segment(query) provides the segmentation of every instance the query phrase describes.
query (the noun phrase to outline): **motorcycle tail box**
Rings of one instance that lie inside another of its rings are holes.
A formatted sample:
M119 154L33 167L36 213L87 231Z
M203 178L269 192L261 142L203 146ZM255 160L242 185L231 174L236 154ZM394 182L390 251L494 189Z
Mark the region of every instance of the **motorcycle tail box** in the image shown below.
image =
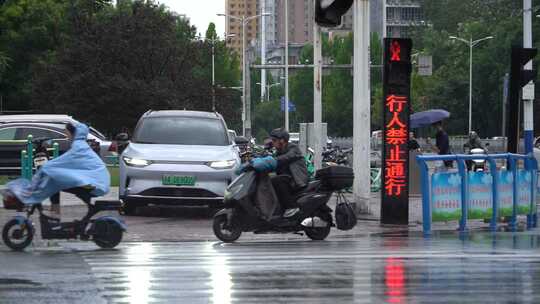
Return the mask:
M315 178L321 181L321 188L328 191L339 191L352 186L353 185L354 177L353 169L349 167L343 166L330 166L316 171Z

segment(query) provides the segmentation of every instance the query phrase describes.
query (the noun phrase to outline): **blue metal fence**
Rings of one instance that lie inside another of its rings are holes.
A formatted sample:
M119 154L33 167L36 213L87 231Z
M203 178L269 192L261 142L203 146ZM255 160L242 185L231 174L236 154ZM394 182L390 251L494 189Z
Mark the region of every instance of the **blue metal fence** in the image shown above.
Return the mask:
M527 219L527 228L532 228L537 226L536 206L536 197L538 189L538 174L536 160L532 155L508 154L488 154L486 155L445 155L427 156L421 155L416 157L418 163L421 168L423 229L425 235L431 234L432 218L432 197L433 185L430 185L430 176L428 162L439 161L450 161L457 162L458 170L453 172L459 174L460 180L456 181L454 185L459 185L460 191L460 199L461 215L459 221L459 229L462 233L467 230L467 220L469 216L470 199L469 178L470 171L468 171L465 161L482 159L486 160L489 165L489 172L491 184L491 214L490 229L495 232L497 228L497 221L499 217L500 199L500 176L502 176L502 171L497 168L496 160L506 160L511 169L507 171L512 177L512 209L509 227L512 231L516 231L516 226L518 211L519 194L518 187L518 161L522 161L525 163L524 170L530 179L530 196L523 196L530 199L528 210Z

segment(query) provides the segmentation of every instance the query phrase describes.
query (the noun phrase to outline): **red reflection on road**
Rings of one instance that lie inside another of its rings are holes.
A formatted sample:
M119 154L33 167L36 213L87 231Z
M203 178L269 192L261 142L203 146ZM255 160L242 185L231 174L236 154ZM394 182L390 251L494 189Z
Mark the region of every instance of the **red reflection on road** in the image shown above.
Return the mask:
M386 289L387 303L405 303L406 290L405 289L405 272L403 260L400 258L387 258L385 268L385 283Z

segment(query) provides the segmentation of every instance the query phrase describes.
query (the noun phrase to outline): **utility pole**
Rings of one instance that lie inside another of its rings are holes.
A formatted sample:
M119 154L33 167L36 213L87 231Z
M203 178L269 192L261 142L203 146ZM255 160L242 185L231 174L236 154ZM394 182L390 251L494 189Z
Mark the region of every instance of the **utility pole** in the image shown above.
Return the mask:
M369 64L370 31L369 26L369 0L355 0L353 5L354 23L353 21L354 33L354 54L353 71L354 75L353 102L353 145L354 149L353 158L353 165L355 177L353 186L354 200L357 204L357 212L362 213L370 213L370 186L371 180L369 168L370 160L370 121L371 115L370 111Z
M535 86L533 81L531 81L522 89L522 95L524 114L524 145L526 154L533 153L534 135L534 106L533 106ZM532 48L532 9L531 0L523 0L523 48ZM527 215L527 228L536 227L537 226L537 214L533 215L535 216ZM532 59L524 67L525 70L532 70ZM532 165L530 161L527 161L526 166L530 168Z
M524 116L524 135L525 153L533 153L534 129L533 101L534 99L534 84L531 80L523 89L522 94ZM532 48L532 11L531 0L523 0L523 48ZM524 67L525 70L532 70L532 59Z
M212 39L212 82L212 112L215 112L216 110L215 104L216 106L215 99L215 39Z
M263 16L261 19L262 24L261 27L261 64L265 65L266 63L266 20ZM264 102L265 98L266 90L266 70L262 68L261 73L261 93L260 98L261 96L261 102ZM268 0L261 0L261 15L265 14L266 12L266 1Z
M315 168L318 169L322 168L322 121L322 64L323 66L322 56L321 28L315 21L313 26L314 42L314 63L313 61L314 69L314 133L315 133L313 146L314 152L314 160ZM288 101L286 96L285 103L285 108L286 114L288 109Z
M509 76L510 77L508 73L506 73L503 79L503 90L502 111L502 137L506 137L506 119L507 113L506 115L508 103Z
M289 132L289 71L288 67L289 63L289 58L288 51L289 43L288 18L288 0L284 0L285 6L285 100L284 104L285 120L285 129ZM320 39L320 34L319 37Z
M250 139L252 135L251 130L251 79L250 68L249 64L246 64L245 67L245 74L244 72L245 78L245 115L246 119L245 124L245 134L244 136L249 139ZM249 52L246 51L244 54L247 57ZM246 62L248 62L247 58Z

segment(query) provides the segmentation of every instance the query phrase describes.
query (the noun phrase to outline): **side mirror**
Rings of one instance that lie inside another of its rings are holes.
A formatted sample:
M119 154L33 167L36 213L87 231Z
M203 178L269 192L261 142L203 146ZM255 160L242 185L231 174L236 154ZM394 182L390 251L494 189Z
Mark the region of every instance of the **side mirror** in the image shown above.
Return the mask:
M237 136L234 140L235 144L238 145L247 145L249 142L250 141L246 138L242 136Z
M118 141L129 141L129 135L126 133L120 133L116 135L115 139Z

